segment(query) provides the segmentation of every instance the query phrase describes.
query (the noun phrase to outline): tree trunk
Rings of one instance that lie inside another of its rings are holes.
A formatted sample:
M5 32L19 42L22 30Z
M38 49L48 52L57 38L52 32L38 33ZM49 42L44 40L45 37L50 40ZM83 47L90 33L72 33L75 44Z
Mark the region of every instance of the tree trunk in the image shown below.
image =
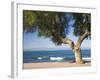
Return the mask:
M84 63L82 59L81 49L76 47L75 47L73 51L74 51L75 56L75 60L77 64L83 64Z
M75 60L77 64L83 64L84 63L82 59L81 48L80 47L81 43L83 40L82 38L83 38L85 37L83 37L81 38L80 37L76 45L74 43L71 39L68 38L62 39L62 41L64 44L68 44L74 53L75 57Z
M80 48L82 43L84 39L88 37L90 34L91 33L87 31L81 36L80 36L75 46L74 45L74 50L76 63L81 64L83 64L84 63L82 59L81 48Z

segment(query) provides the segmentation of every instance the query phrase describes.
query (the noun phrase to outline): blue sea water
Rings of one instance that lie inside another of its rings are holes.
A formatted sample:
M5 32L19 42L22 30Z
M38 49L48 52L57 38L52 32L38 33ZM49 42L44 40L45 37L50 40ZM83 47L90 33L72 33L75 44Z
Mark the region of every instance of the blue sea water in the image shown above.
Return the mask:
M52 50L54 51L48 50L49 51L45 50L44 51L42 50L40 51L24 51L23 54L23 63L27 63L38 62L62 62L70 60L71 62L71 60L74 61L75 60L74 53L70 50ZM82 50L82 58L90 58L91 57L91 53L90 49L85 49L87 50Z

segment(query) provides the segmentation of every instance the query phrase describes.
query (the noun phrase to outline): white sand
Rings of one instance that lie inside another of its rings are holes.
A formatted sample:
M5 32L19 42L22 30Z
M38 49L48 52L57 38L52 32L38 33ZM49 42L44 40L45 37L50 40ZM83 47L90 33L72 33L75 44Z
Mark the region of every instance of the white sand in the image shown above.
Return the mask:
M91 63L90 62L83 64L79 64L67 62L42 62L40 63L24 63L23 66L24 69L37 69L41 68L39 69L44 68L59 68L62 67L60 68L65 67L78 67L91 66Z

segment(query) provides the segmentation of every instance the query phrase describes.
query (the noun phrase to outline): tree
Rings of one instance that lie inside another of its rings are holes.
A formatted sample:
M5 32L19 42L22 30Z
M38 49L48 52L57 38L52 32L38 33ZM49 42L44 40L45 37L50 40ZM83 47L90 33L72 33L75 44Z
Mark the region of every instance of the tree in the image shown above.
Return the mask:
M42 11L38 11L24 10L23 13L23 26L24 32L31 32L38 31L38 36L43 36L47 38L47 37L51 38L52 41L57 45L65 44L69 45L72 50L73 51L75 55L75 59L76 63L81 64L85 63L83 62L81 52L81 48L80 48L83 41L83 40L88 38L91 37L91 14L87 13L76 13L60 12L52 12ZM73 34L78 37L79 37L76 44L70 39L67 36L70 31L69 32L70 25L69 27L69 22L72 20L74 20L74 23L72 24L73 30Z

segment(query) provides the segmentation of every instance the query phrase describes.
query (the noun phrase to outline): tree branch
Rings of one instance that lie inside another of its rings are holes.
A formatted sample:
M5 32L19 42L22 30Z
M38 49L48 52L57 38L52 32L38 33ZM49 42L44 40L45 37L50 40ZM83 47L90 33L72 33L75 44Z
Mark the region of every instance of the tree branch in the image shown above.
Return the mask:
M61 39L64 44L68 44L73 50L75 45L74 43L71 39L67 38L61 38Z
M80 47L84 39L88 37L90 34L91 36L91 33L87 31L81 36L80 36L76 44L78 48Z

